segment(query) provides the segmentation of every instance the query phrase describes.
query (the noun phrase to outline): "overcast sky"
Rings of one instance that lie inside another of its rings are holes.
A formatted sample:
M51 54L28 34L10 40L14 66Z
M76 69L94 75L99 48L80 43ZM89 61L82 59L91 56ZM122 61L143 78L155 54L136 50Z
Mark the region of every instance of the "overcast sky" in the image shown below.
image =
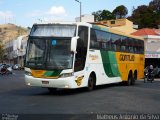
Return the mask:
M58 21L56 20L67 21L75 21L75 17L79 16L79 3L74 0L0 0L0 24L8 23L12 23L26 27L29 26L31 27L33 23L40 21L38 20L43 20L47 21L49 20L53 20ZM80 0L82 3L82 14L90 14L95 11L106 9L112 12L117 6L121 5L125 5L129 11L129 15L130 15L134 5L135 8L140 5L148 5L151 0Z

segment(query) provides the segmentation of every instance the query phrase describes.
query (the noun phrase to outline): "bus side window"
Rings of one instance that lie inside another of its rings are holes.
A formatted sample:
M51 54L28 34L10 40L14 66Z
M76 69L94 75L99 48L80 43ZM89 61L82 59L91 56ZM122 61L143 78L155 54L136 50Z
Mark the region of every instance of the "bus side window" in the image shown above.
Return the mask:
M133 53L134 51L134 47L133 49L134 45L133 38L128 38L128 45L129 51L127 52Z
M122 36L121 39L121 51L124 52L126 51L126 37Z
M99 49L100 45L100 44L97 40L97 38L96 33L94 29L91 29L90 40L90 49Z
M111 37L111 42L112 50L115 51L120 51L121 39L121 37L120 36L116 34L112 34Z
M144 41L140 40L139 43L140 41L140 54L144 54Z

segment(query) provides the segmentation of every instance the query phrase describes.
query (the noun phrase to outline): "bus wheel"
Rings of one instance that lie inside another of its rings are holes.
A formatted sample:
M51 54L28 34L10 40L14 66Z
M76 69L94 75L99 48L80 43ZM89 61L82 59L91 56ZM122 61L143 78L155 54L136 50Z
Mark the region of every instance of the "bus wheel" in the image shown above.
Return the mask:
M94 89L96 82L95 84L96 80L96 79L94 74L91 74L88 81L88 91L92 91Z
M135 85L135 81L137 80L137 74L135 73L133 78L132 76L131 85Z
M49 92L51 93L56 92L57 88L48 88Z
M132 74L129 74L127 84L129 86L133 84L133 81L134 77L133 79Z
M137 80L133 77L132 76L131 85L135 85L135 80Z

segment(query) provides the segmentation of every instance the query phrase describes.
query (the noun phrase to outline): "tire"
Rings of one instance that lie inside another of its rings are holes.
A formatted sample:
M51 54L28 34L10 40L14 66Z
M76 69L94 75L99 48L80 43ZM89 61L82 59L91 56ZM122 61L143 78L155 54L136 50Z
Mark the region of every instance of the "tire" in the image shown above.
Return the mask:
M151 79L151 84L154 80L154 77L152 78Z
M148 78L144 77L144 83L146 83L146 79Z
M87 87L88 91L92 91L95 87L96 83L95 82L96 79L94 75L92 74L91 74L88 81L88 89Z
M132 84L133 78L131 74L129 74L128 81L127 82L127 86L133 85Z
M137 75L136 77L135 73L133 78L132 76L131 85L135 85L135 81L137 80Z
M158 76L160 79L160 73L159 71Z
M57 88L48 88L49 92L51 93L56 92Z

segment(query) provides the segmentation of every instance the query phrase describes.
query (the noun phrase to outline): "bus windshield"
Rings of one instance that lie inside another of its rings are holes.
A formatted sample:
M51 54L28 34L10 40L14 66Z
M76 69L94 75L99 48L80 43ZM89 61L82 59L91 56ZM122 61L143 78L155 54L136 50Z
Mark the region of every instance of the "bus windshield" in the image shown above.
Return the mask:
M43 36L58 37L74 37L75 35L76 29L76 25L69 25L65 24L67 25L63 24L65 25L56 24L44 25L46 24L42 25L44 24L40 25L35 25L37 24L33 25L30 35L31 36Z
M29 40L27 53L26 60L26 64L25 62L26 67L29 67L35 69L68 69L72 68L73 56L71 52L70 51L71 42L71 38L51 38L40 37L36 38L30 38Z

